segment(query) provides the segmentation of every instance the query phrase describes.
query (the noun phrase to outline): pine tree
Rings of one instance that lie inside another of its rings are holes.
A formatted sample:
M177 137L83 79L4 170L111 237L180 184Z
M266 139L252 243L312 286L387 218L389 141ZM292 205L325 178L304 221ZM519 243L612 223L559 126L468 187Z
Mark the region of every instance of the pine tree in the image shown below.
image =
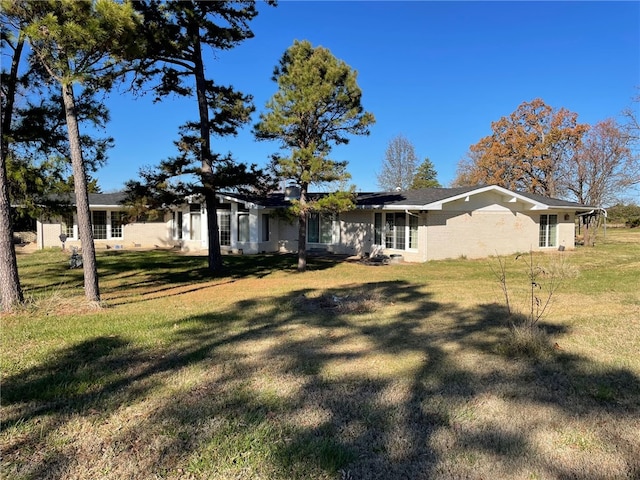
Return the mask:
M433 188L439 188L441 186L437 179L437 173L433 164L429 158L425 158L421 165L417 169L412 182L410 189Z
M159 76L160 82L154 87L158 101L167 95L196 96L198 121L186 123L181 129L181 139L176 143L180 155L164 161L154 170L141 172L150 189L140 182L129 182L128 189L131 197L154 196L158 199L173 192L161 190L169 178L191 174L200 180L200 188L182 183L175 189L173 197L189 189L199 191L205 197L208 231L208 261L211 272L219 271L223 266L218 231L216 194L220 189L255 182L261 175L255 168L237 164L230 155L219 155L212 151L211 136L236 135L239 127L248 122L254 109L251 97L226 86L217 85L205 75L204 50L208 47L220 50L230 49L254 35L248 24L258 14L253 1L194 1L164 2L163 1L136 2L136 8L144 17L147 64L140 82L146 82Z
M273 167L278 178L295 182L300 189L300 199L293 205L299 222L298 239L298 271L305 271L306 264L307 215L322 208L349 208L349 192L340 191L324 199L324 205L315 205L309 202L308 191L310 185L337 183L342 186L350 177L346 170L347 162L331 160L329 156L333 145L348 144L348 135L369 135L368 127L374 122L373 114L364 111L361 102L362 93L357 83L357 73L344 62L334 57L328 49L321 47L313 47L309 41L296 41L286 50L274 72L273 79L278 85L278 90L266 104L266 111L260 115L260 119L253 129L258 140L275 140L279 142L282 150L289 152L288 156L274 155Z
M88 301L99 301L100 297L95 250L88 199L87 170L81 142L76 89L96 89L108 90L116 79L124 73L124 59L135 56L136 17L130 4L116 2L112 0L50 0L38 2L11 2L20 6L17 14L21 15L26 25L24 30L33 52L32 63L46 71L53 85L58 88L63 100L71 160L73 170L79 235L82 243L85 295Z

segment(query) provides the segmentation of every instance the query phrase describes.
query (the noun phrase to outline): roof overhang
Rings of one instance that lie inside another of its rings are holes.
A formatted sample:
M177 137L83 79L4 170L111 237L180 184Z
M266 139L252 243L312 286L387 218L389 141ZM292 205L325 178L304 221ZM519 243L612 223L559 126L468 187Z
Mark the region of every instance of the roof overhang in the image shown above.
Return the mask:
M425 204L395 204L387 205L383 204L375 205L367 205L358 208L367 209L376 209L392 211L420 210L425 211L439 211L443 209L444 205L457 201L470 202L473 196L488 192L493 192L499 194L504 202L513 204L518 203L526 205L530 211L559 210L573 211L577 212L584 211L590 211L594 207L577 205L557 205L552 202L546 203L496 185L481 187Z

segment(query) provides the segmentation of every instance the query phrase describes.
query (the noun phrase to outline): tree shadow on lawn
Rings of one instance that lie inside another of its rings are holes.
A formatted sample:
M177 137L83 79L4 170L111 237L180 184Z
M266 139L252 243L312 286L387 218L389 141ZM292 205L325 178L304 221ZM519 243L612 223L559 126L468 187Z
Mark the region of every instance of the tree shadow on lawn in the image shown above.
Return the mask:
M297 255L289 254L232 255L224 257L224 270L213 275L207 268L207 257L200 255L187 255L178 251L162 250L128 251L102 251L97 255L98 272L102 298L115 305L131 302L133 297L139 302L147 299L136 298L144 294L153 298L159 295L179 295L209 287L212 280L225 280L225 283L238 279L252 277L261 278L277 272L295 272L297 265ZM48 260L39 271L37 284L33 285L27 280L22 284L25 294L40 295L53 291L81 293L84 284L83 269L69 269L68 256L61 255L58 260ZM324 256L310 255L308 259L308 271L329 270L347 258L339 255Z
M209 287L212 279L227 282L250 277L261 278L277 272L296 272L297 256L288 254L230 255L224 257L224 267L221 272L213 273L208 270L206 256L198 255L187 255L170 251L160 252L115 252L104 254L99 264L100 279L106 284L113 278L119 280L116 286L103 288L103 293L110 301L121 300L117 303L129 303L130 298L142 292L149 295L163 294L181 287L189 287L186 291L182 288L174 294L182 294ZM309 256L308 263L308 271L326 270L334 267L347 257L337 256L329 257ZM144 271L145 280L139 282L140 270ZM126 281L127 278L131 278L130 282Z
M488 464L476 473L476 457L488 454L497 465L493 472L499 477L511 465L535 465L535 474L547 478L598 478L597 470L575 470L544 457L529 434L504 423L478 429L472 418L486 399L554 408L569 416L601 416L609 420L628 421L639 414L640 379L627 369L598 369L589 359L562 352L549 359L505 359L498 351L507 331L506 312L498 304L480 305L471 309L435 302L423 288L400 281L355 285L348 291L320 291L309 288L299 289L280 299L260 298L238 302L232 314L209 314L185 319L178 325L170 348L144 351L129 344L125 339L106 337L93 338L60 352L56 358L4 380L2 405L11 412L3 422L3 431L31 421L46 426L22 433L5 452L5 461L13 462L25 478L57 477L74 468L73 447L57 444L53 452L48 438L75 417L93 415L106 420L120 408L144 403L151 395L163 396L148 415L132 420L107 443L119 445L119 459L142 478L158 476L179 477L181 471L202 478L336 478L342 469L344 478L369 479L478 477L491 471ZM617 474L632 477L640 471L636 445L611 437L607 446L625 459L627 469ZM165 388L176 381L177 373L191 367L203 370L199 378L168 395ZM363 308L345 313L345 298L381 298L384 305L363 303ZM23 452L40 450L47 453L37 464L30 464ZM114 467L111 478L128 476Z

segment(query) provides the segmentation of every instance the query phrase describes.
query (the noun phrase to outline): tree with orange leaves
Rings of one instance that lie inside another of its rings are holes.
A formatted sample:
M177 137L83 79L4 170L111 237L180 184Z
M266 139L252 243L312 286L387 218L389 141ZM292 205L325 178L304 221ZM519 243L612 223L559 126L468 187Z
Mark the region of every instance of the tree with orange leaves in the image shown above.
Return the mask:
M555 197L563 191L560 179L561 166L574 156L584 134L588 129L588 125L577 123L577 115L563 108L555 110L539 99L523 103L509 116L492 123L492 134L483 138L477 143L471 146L466 159L459 163L454 185L496 184L506 188Z

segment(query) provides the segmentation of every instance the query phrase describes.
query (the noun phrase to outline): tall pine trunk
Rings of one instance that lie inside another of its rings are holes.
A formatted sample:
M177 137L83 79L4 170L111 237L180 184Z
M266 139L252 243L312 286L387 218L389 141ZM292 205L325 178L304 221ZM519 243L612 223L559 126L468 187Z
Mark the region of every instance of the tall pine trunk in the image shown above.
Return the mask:
M6 162L9 156L8 145L8 137L10 133L18 74L18 68L24 44L24 35L20 33L15 48L9 77L7 82L6 103L3 114L0 145L0 243L0 296L2 311L8 311L23 302L23 294L19 280L17 262L13 237L13 230L11 221L10 202Z
M304 272L307 267L307 252L306 248L307 238L307 218L308 218L306 205L307 185L301 186L300 200L300 211L298 215L298 261L297 272Z
M84 277L85 298L89 301L99 302L100 298L97 269L95 250L88 196L87 177L80 142L80 137L73 87L71 82L62 84L62 94L65 110L74 180L78 223L78 230L81 242Z
M0 297L2 305L2 311L10 311L23 301L23 295L19 280L18 273L17 262L13 240L13 231L11 223L10 204L5 156L3 151L0 168Z
M218 233L219 229L217 217L216 200L216 188L213 181L214 175L211 148L209 120L209 109L206 94L206 82L202 54L202 49L197 25L193 25L193 42L194 46L193 57L195 79L200 123L201 171L202 182L204 187L207 212L208 244L208 267L211 272L218 272L223 268L223 264Z

